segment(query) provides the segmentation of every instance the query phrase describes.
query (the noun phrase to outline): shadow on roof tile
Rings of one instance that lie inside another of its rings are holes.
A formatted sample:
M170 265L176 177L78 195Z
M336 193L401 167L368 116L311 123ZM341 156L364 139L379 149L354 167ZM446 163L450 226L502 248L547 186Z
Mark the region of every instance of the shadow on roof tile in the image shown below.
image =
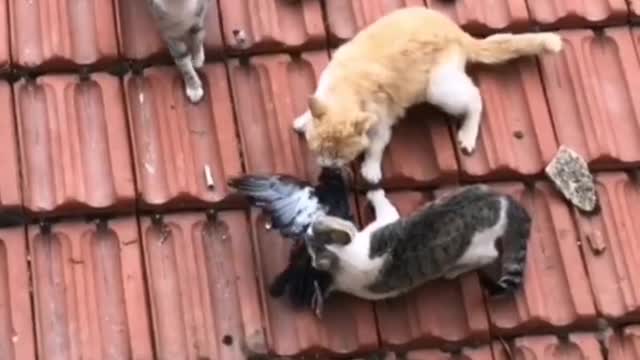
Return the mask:
M586 1L580 0L527 0L527 3L531 17L534 22L539 24L544 28L565 28L580 27L598 25L605 25L622 24L626 22L628 13L627 5L625 0L590 0Z
M562 52L553 56L543 56L541 63L541 70L551 114L559 142L572 148L585 157L591 167L598 169L639 165L640 159L640 93L632 89L640 88L640 65L629 29L624 27L606 29L601 37L588 30L568 30L561 33L564 39L565 48Z
M22 80L16 84L14 90L18 127L20 138L22 173L25 206L28 211L45 215L54 215L116 211L132 211L135 203L134 179L132 170L123 96L120 80L113 76L97 72L88 80L81 80L75 75L45 75L34 80Z
M217 219L207 219L205 213L183 213L163 216L162 223L155 223L148 217L141 217L141 224L153 322L158 357L168 359L245 359L244 349L263 354L266 349L266 340L258 290L247 214L241 210L217 213Z
M50 233L42 232L40 226L30 226L28 230L34 293L34 303L36 322L37 349L39 358L58 358L62 359L85 358L111 358L148 359L153 358L149 316L147 311L140 243L136 218L131 217L110 221L104 226L81 222L66 222L53 225Z
M112 0L88 0L84 1L66 0L34 0L30 1L14 0L7 0L9 4L11 23L11 38L13 62L17 65L29 68L60 69L67 69L83 65L97 64L101 65L117 61L118 53L116 31L114 17L114 8Z
M512 31L526 31L530 25L530 21L525 0L459 0L455 1L445 0L426 0L428 7L441 11L449 15L467 31L473 34L480 34L484 35L497 32Z
M10 360L35 359L35 344L33 336L33 324L30 297L30 287L25 232L23 226L9 229L0 229L0 317L2 321L0 325L0 353L3 359Z
M200 72L206 95L199 104L193 106L185 96L182 78L174 67L155 67L145 70L142 75L129 75L124 79L132 141L133 153L141 206L146 209L184 208L188 206L207 207L214 205L227 205L229 190L226 183L228 178L242 173L242 167L225 67L221 64L207 64ZM213 180L213 188L208 188L205 176L205 166L209 167Z

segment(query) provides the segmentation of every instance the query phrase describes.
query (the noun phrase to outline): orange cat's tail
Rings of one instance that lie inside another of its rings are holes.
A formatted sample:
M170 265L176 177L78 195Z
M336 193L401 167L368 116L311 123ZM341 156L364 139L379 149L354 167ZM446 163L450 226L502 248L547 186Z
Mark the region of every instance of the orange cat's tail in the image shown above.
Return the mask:
M536 55L545 52L559 52L562 48L562 39L555 33L546 32L544 33L536 33L514 34L505 33L492 35L484 39L477 39L469 36L463 44L464 49L467 55L468 61L473 62L489 64L496 64L505 62L518 57L525 56Z

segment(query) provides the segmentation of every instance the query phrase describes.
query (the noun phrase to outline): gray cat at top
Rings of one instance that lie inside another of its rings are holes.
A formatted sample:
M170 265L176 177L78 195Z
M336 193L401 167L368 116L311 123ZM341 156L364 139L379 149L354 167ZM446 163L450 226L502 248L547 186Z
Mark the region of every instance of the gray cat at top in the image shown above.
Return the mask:
M204 20L211 0L145 0L149 6L156 25L160 33L167 45L173 59L184 80L185 92L188 99L193 103L199 102L204 94L202 83L195 69L202 67L205 61L203 42L205 34L204 27Z

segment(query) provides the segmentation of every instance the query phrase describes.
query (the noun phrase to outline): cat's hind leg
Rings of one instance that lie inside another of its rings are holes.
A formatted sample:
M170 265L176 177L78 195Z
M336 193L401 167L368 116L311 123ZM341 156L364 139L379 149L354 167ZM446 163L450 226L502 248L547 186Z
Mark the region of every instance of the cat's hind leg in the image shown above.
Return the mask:
M471 154L475 149L478 136L483 104L479 90L470 77L466 74L464 64L461 60L453 58L451 62L440 65L433 71L427 91L427 100L453 116L464 116L463 122L457 132L457 141L462 152L466 154Z
M202 99L204 92L200 78L196 72L192 62L192 57L186 42L174 39L167 39L168 48L180 73L181 73L184 82L186 97L193 103L197 103Z

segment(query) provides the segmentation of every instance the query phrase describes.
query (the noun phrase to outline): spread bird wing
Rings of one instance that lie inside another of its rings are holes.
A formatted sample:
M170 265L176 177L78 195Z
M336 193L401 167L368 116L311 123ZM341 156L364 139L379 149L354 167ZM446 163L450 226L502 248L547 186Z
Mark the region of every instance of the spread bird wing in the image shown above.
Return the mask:
M262 209L270 218L272 227L280 231L283 236L294 239L301 239L318 215L326 213L325 208L320 202L313 187L308 183L286 175L272 175L268 176L254 175L246 175L229 180L229 185L248 198L251 205Z

